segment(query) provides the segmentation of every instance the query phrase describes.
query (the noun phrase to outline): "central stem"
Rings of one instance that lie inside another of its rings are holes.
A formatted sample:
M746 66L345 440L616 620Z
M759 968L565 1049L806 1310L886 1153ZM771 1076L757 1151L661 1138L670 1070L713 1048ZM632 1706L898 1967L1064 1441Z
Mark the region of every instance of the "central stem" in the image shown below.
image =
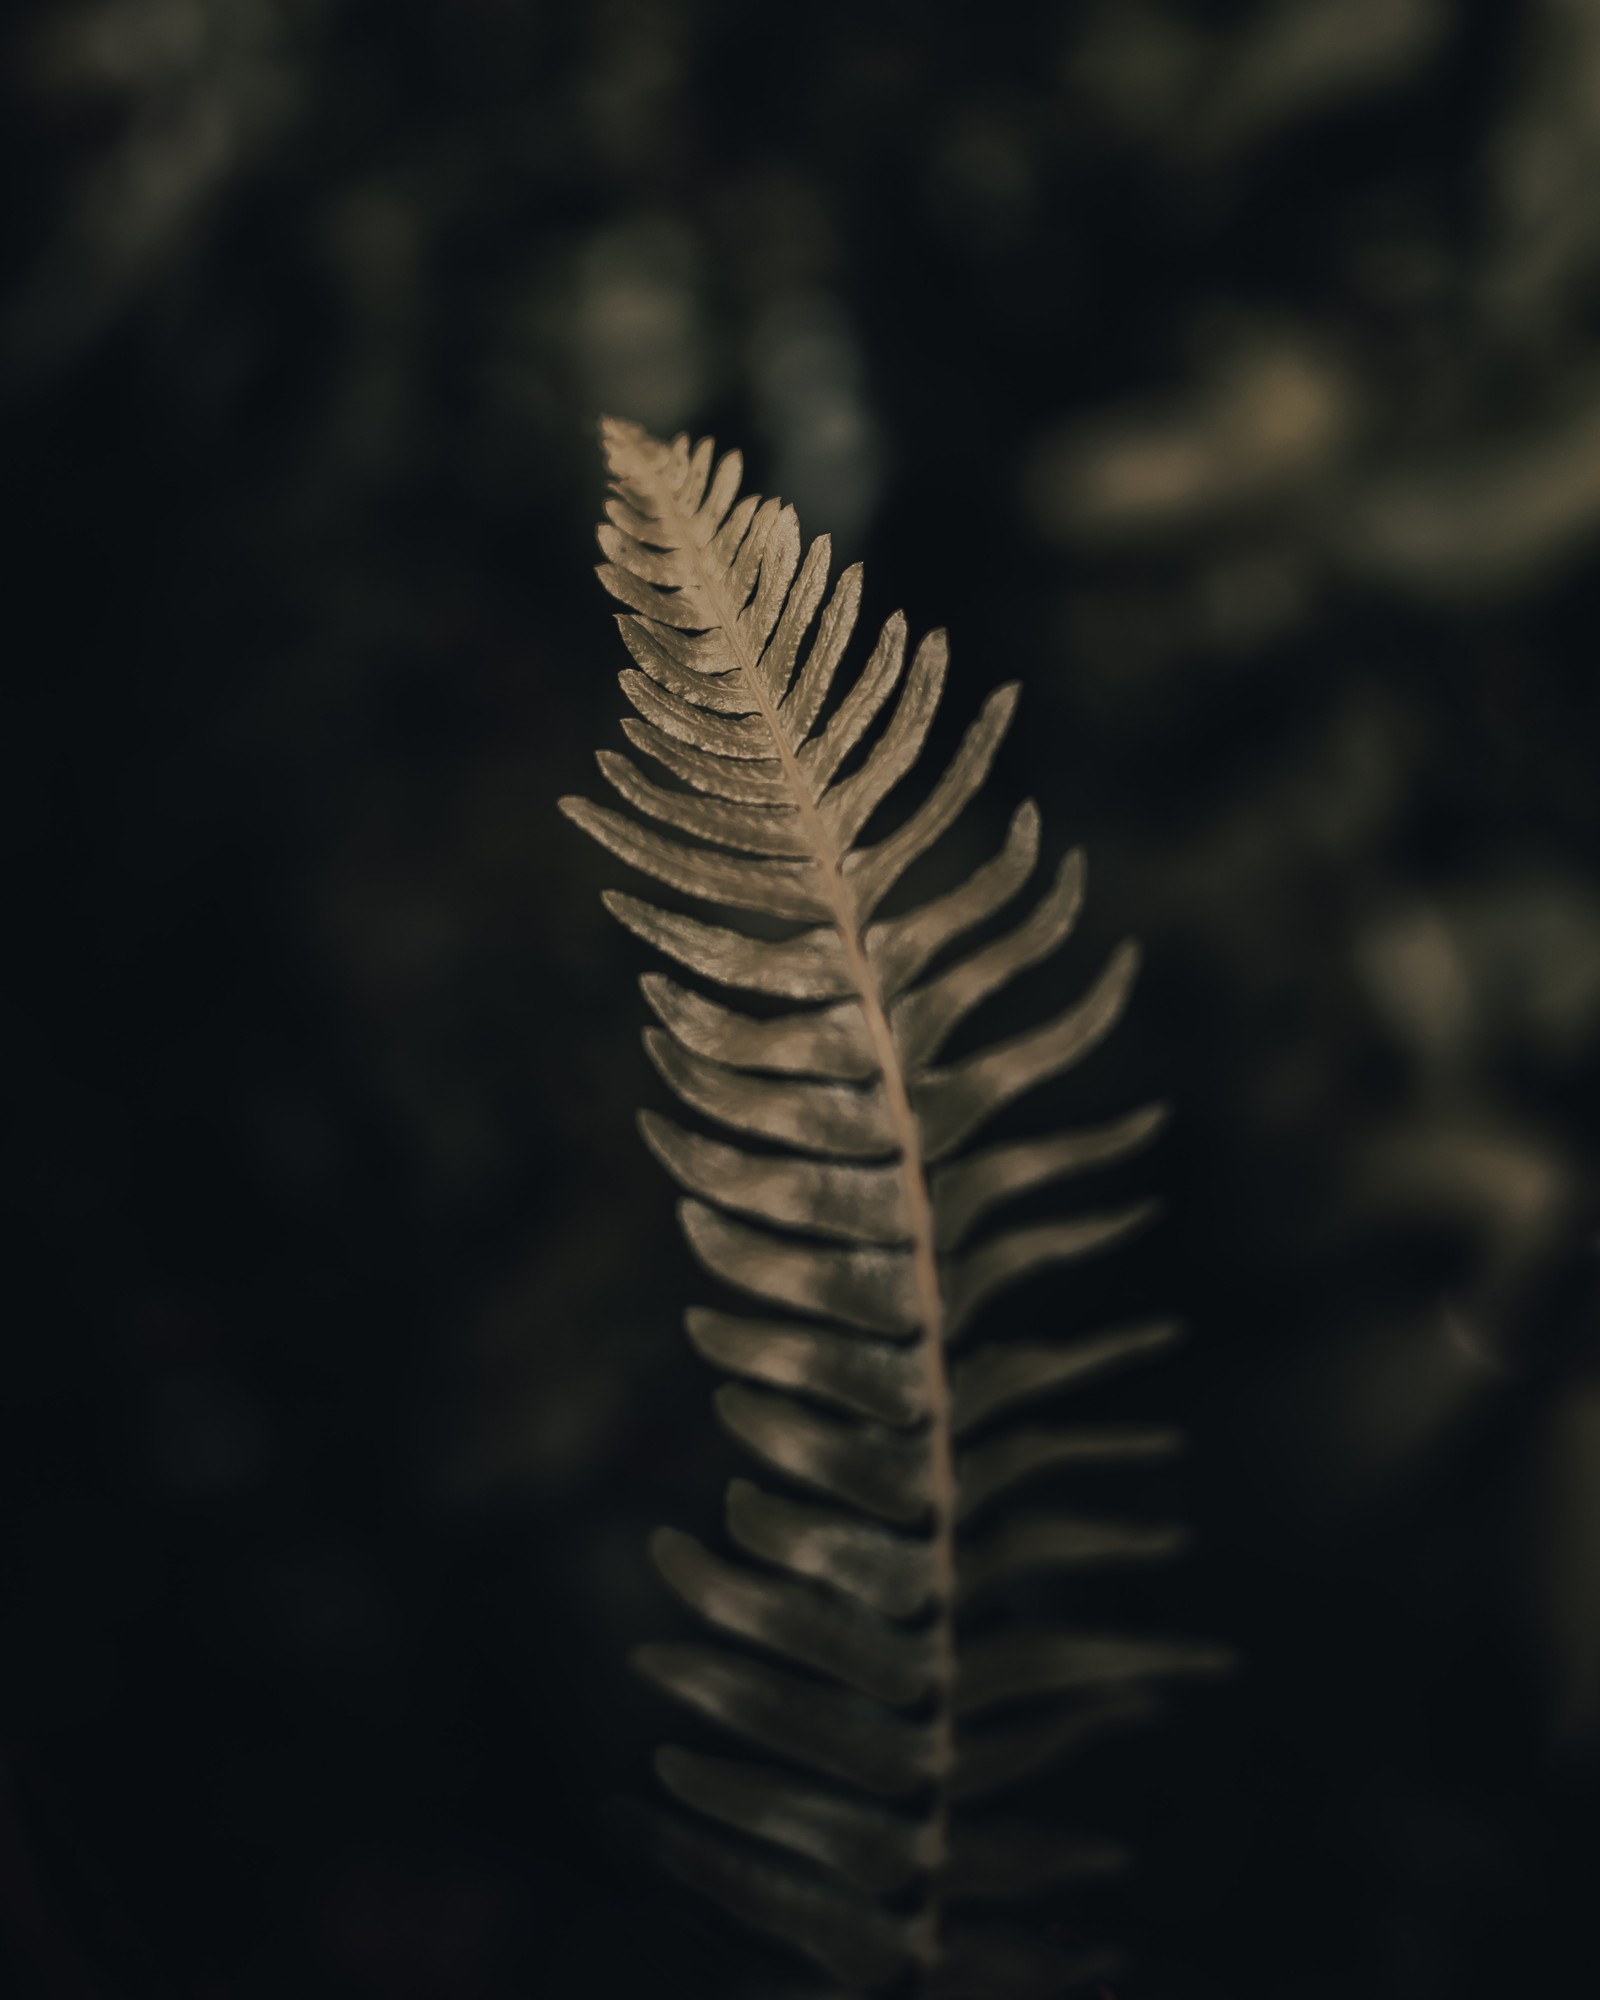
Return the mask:
M866 950L856 898L842 871L843 859L820 811L773 699L738 628L739 607L727 596L727 576L712 569L663 478L652 495L673 536L694 566L696 582L716 612L746 687L770 731L823 880L824 890L869 1034L898 1151L911 1244L930 1454L930 1495L934 1518L933 1554L936 1603L933 1636L936 1715L934 1853L939 1866L947 1855L949 1811L948 1783L954 1760L955 1481L950 1416L950 1391L944 1351L944 1307L940 1288L933 1208L922 1158L921 1134L881 986Z

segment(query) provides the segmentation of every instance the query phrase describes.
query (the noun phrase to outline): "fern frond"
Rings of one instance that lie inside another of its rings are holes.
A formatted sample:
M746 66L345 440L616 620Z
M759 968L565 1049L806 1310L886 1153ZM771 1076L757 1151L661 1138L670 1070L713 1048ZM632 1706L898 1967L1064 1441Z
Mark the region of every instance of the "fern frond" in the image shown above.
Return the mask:
M1083 998L1049 1024L948 1064L940 1054L966 1015L1069 936L1083 897L1078 853L1013 928L925 977L931 964L1018 895L1038 860L1038 812L1020 807L1000 852L952 891L896 918L878 917L884 898L983 787L1017 704L1014 684L992 693L922 803L881 839L860 842L879 805L918 762L945 685L949 649L938 631L909 651L901 614L887 620L857 678L837 691L860 605L859 565L828 586L828 538L803 551L794 509L739 493L742 460L607 419L602 436L614 486L599 535L628 653L626 735L668 782L607 751L599 768L631 812L566 798L566 813L625 862L713 910L702 919L619 894L606 899L620 921L706 982L795 1004L777 1015L752 1016L658 973L645 978L651 1058L676 1096L713 1125L764 1142L760 1151L644 1114L645 1140L686 1192L682 1226L705 1268L761 1305L761 1317L692 1309L690 1341L731 1378L715 1398L722 1423L793 1493L735 1480L727 1500L731 1561L673 1530L656 1535L651 1554L666 1583L727 1645L649 1645L636 1662L657 1686L785 1767L663 1750L659 1777L695 1817L671 1822L665 1854L677 1873L741 1920L796 1947L846 1986L874 1988L908 1976L920 2000L1023 2000L1057 1993L1105 1968L972 1912L1113 1866L1113 1849L956 1807L1023 1781L1079 1744L1147 1714L1161 1682L1222 1667L1219 1648L1040 1624L971 1634L960 1621L973 1599L1019 1578L1161 1557L1179 1545L1178 1531L1063 1513L1019 1498L1039 1473L1079 1463L1139 1464L1172 1449L1170 1433L1129 1427L1070 1428L1027 1420L1044 1398L1162 1350L1177 1328L1149 1320L1057 1344L968 1338L991 1299L1039 1271L1123 1244L1153 1213L1148 1202L1007 1229L992 1217L1018 1196L1137 1151L1161 1124L1159 1107L1080 1131L971 1151L967 1145L1005 1105L1085 1058L1118 1021L1138 964L1125 944ZM723 920L733 910L786 922L787 934L760 937Z

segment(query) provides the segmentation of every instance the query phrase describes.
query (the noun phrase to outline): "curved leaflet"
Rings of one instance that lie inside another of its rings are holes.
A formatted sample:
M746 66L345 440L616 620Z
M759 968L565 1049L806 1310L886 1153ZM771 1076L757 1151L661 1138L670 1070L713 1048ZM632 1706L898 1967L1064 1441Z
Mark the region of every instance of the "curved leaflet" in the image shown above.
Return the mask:
M1132 1155L1161 1125L1159 1106L1075 1132L975 1148L969 1143L1001 1108L1086 1058L1117 1023L1138 967L1133 947L1120 947L1086 995L1055 1021L942 1067L935 1058L966 1015L1067 939L1083 899L1083 859L1076 853L1002 936L973 945L970 936L1022 893L1039 855L1038 812L1020 807L1001 850L956 888L905 914L880 918L881 901L984 787L1017 704L1014 684L991 694L921 803L868 845L860 837L921 758L949 673L943 632L910 644L904 617L889 617L854 678L843 668L860 612L859 566L828 585L828 539L803 547L793 509L739 493L741 458L607 419L602 438L612 480L599 576L624 609L626 734L644 762L601 751L599 767L625 810L566 798L563 811L617 856L697 905L695 913L616 893L606 903L625 925L733 1002L651 973L649 1051L665 1082L709 1131L645 1114L645 1139L684 1190L683 1225L697 1257L739 1296L736 1311L691 1310L688 1333L699 1354L728 1374L716 1410L773 1483L734 1482L727 1499L731 1558L666 1529L651 1544L660 1575L703 1624L707 1643L644 1647L635 1663L661 1690L735 1737L736 1761L667 1748L657 1769L682 1807L662 1832L666 1863L721 1907L860 1990L903 1982L923 2000L1043 2000L1105 1970L991 1911L1117 1864L1115 1849L964 1808L1151 1707L1159 1684L1223 1667L1218 1647L1044 1624L966 1634L966 1606L1016 1579L1161 1558L1181 1545L1179 1530L1060 1510L1026 1490L1063 1465L1144 1463L1172 1448L1167 1432L1037 1422L1039 1402L1161 1350L1176 1330L1165 1323L1118 1327L1051 1344L1006 1340L991 1302L1046 1267L1109 1251L1146 1225L1149 1202L1008 1228L1002 1212L1021 1195Z

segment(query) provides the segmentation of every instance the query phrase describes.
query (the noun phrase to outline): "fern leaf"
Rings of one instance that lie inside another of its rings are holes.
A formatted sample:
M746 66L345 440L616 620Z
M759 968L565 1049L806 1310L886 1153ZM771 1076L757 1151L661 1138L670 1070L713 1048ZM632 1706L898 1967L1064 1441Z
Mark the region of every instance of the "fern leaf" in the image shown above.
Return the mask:
M722 1644L646 1646L635 1663L664 1692L787 1767L662 1750L661 1782L694 1815L664 1833L667 1863L706 1896L858 1990L908 1979L919 2000L1058 1994L1106 1969L1103 1955L1073 1959L1026 1932L968 1919L966 1904L1029 1897L1118 1865L1115 1848L956 1808L1021 1781L1085 1741L1150 1714L1160 1685L1222 1667L1218 1647L1043 1624L969 1634L963 1607L1004 1583L1171 1555L1182 1532L1013 1502L1037 1476L1079 1463L1140 1464L1174 1448L1170 1432L1125 1426L1073 1428L1027 1421L1041 1400L1163 1350L1177 1328L1151 1321L1057 1343L967 1339L998 1293L1050 1266L1110 1250L1148 1223L1150 1202L984 1233L995 1212L1032 1190L1135 1153L1162 1124L1160 1106L1053 1137L972 1149L968 1143L1004 1106L1082 1060L1117 1023L1138 967L1133 946L1120 947L1086 995L1054 1021L943 1067L936 1059L973 1009L1064 943L1084 898L1080 853L1010 929L927 976L931 964L1018 897L1038 861L1038 812L1019 807L1000 851L945 896L884 920L882 900L984 787L1017 704L1014 684L991 694L921 804L870 846L860 836L922 755L949 673L943 632L910 646L903 616L888 618L856 677L837 687L861 605L858 565L829 585L827 537L803 550L793 509L739 493L741 459L607 419L602 438L614 484L600 531L602 581L622 606L628 739L654 770L602 751L600 770L627 810L564 799L567 815L623 861L708 908L702 917L616 893L605 899L621 922L705 982L788 1005L757 1016L657 973L645 977L649 1053L668 1086L716 1135L644 1113L644 1139L685 1192L682 1223L698 1259L759 1312L689 1311L690 1342L731 1379L715 1396L720 1420L790 1491L734 1481L726 1510L733 1561L670 1529L650 1545L659 1574ZM788 933L758 936L726 918L743 910Z

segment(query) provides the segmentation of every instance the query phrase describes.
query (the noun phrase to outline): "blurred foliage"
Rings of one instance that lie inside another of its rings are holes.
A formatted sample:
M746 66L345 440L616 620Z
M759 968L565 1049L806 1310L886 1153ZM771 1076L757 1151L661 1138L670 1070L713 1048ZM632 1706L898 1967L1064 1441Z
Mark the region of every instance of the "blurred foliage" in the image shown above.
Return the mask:
M1595 0L1124 0L1000 11L818 0L775 51L764 15L702 0L17 0L2 29L9 642L10 1158L20 1268L9 1303L0 1968L28 1995L474 1995L728 1991L737 1954L629 1863L606 1801L641 1786L660 1715L622 1661L668 1618L642 1554L649 1523L710 1521L724 1456L676 1316L697 1283L630 1118L656 1091L637 1046L639 953L599 910L608 870L553 813L614 729L616 647L588 567L599 489L595 412L717 431L869 573L869 606L953 628L957 693L1021 674L1028 718L994 792L1038 795L1054 842L1086 841L1094 870L1084 958L1133 928L1151 965L1133 1031L1070 1101L1088 1112L1165 1090L1181 1113L1161 1160L1173 1221L1137 1281L1190 1312L1198 1336L1161 1391L1197 1439L1183 1498L1205 1532L1202 1557L1146 1605L1169 1627L1225 1635L1251 1662L1234 1691L1081 1779L1146 1865L1106 1918L1139 1956L1121 1995L1440 2000L1588 1990L1600 1801L1600 1397L1594 1167L1600 1092L1600 588L1600 4Z

